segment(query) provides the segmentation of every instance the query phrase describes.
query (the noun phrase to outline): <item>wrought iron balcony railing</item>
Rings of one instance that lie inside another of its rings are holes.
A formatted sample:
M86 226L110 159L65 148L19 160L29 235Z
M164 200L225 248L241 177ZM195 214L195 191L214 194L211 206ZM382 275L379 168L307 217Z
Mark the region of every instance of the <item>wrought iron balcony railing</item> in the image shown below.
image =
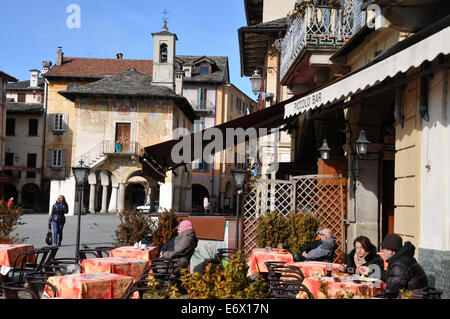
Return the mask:
M311 5L307 7L302 17L293 18L289 17L289 28L281 42L281 49L280 74L282 80L298 56L303 53L304 49L308 46L323 47L339 47L355 34L365 23L365 13L360 10L361 5L363 0L342 0L341 5L330 6L326 4L322 5L317 3L326 3L323 1L312 1Z
M214 112L215 108L215 104L209 101L203 100L199 100L201 101L190 101L193 108L195 112L208 112L206 113Z

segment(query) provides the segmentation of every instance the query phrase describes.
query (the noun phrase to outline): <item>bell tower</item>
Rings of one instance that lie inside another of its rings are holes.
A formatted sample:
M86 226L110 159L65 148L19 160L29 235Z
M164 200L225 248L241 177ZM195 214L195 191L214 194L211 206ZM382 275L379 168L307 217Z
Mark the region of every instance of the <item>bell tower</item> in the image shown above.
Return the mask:
M153 62L152 85L159 86L165 86L169 88L173 91L175 91L175 67L176 45L177 38L176 34L169 32L167 26L167 20L164 20L164 25L160 33L152 33L154 46Z

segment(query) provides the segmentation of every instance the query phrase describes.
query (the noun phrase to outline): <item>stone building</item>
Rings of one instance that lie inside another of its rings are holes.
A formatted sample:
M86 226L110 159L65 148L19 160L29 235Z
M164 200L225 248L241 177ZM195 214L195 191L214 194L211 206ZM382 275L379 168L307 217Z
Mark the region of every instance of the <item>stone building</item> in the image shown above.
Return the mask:
M174 129L181 127L191 130L196 116L187 99L175 93L175 47L176 35L169 32L165 26L161 32L153 34L154 44L154 60L127 60L122 58L122 54L118 54L116 59L89 59L64 57L63 52L59 50L56 65L44 76L48 83L48 104L46 138L46 162L45 173L51 180L50 202L60 194L65 195L69 205L69 211L73 214L79 200L76 196L74 179L70 171L70 167L78 164L80 160L92 167L85 193L83 207L91 212L115 212L134 208L147 202L151 203L152 208L167 209L173 208L180 211L191 211L191 168L181 169L175 172L167 172L165 176L144 177L141 173L141 165L137 160L141 147L174 138Z
M6 145L6 127L7 95L6 90L9 82L17 82L17 79L4 72L0 70L0 198L4 199L4 191L5 183L9 183L9 178L4 172L5 159Z
M43 78L39 77L40 70L30 70L30 80L11 83L7 86L7 109L6 134L5 172L10 178L10 183L7 184L6 197L12 196L26 211L35 212L47 211L48 207L48 202L49 184L47 179L42 178L45 117L44 114L44 108L45 86Z

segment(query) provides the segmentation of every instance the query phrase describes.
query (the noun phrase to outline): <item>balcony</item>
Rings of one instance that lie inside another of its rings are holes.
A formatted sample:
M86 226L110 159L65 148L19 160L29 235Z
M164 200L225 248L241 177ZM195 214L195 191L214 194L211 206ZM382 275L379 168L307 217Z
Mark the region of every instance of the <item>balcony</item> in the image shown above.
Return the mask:
M126 141L119 145L115 141L109 140L105 140L100 142L95 146L85 153L78 157L72 161L72 166L78 165L81 160L92 168L98 165L106 159L106 156L131 156L131 161L135 160L134 157L138 155L142 147L139 142L131 141Z
M280 76L282 83L286 83L303 56L310 56L317 54L317 59L310 61L310 65L315 63L325 65L329 63L328 58L356 33L365 24L365 13L360 10L361 5L363 0L343 0L340 5L331 6L327 5L318 5L319 1L314 1L310 6L306 7L304 14L300 17L289 17L289 25L288 30L280 43L281 47Z
M209 101L203 100L199 100L201 101L190 101L191 104L195 112L198 113L209 114L214 112L215 110L215 104Z

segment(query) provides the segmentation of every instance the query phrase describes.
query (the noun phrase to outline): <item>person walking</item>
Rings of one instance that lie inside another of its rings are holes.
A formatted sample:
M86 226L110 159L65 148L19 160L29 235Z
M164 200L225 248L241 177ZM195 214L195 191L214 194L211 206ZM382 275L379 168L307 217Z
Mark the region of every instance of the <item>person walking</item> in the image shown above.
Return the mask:
M48 222L49 226L51 225L53 233L53 245L61 246L63 235L63 230L66 219L64 215L68 213L68 206L64 196L60 195L55 203L52 207L51 214Z
M14 197L11 197L8 202L7 205L8 209L9 208L13 205Z

